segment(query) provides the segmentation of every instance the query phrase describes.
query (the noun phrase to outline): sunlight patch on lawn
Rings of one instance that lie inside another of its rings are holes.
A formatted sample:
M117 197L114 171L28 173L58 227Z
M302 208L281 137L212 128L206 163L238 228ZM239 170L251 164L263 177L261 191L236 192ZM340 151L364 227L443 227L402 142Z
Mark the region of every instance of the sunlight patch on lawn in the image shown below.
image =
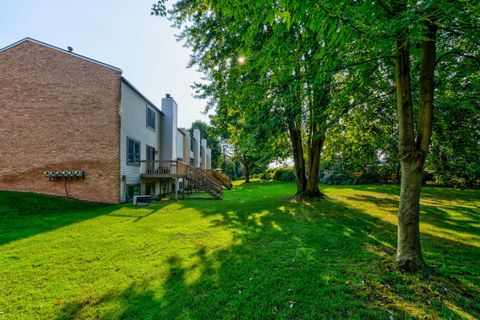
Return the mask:
M248 217L248 221L253 222L255 226L260 227L264 227L264 225L261 219L271 214L271 212L267 210L262 210L262 211L257 213L253 213Z
M463 310L451 302L447 300L443 301L443 302L448 308L451 311L462 319L475 320L476 318Z
M468 231L475 228L479 224L473 223L468 226L465 223L473 221L457 210L454 209L460 207L469 209L473 211L479 208L470 202L459 200L447 200L432 199L424 196L421 201L421 214L420 219L421 223L420 227L422 233L428 235L476 247L480 247L480 235ZM350 188L346 188L336 189L326 188L328 196L333 200L338 202L350 209L359 211L393 225L397 225L397 214L399 197L395 195L384 194ZM439 211L446 217L440 218L432 215L431 210ZM457 225L456 229L449 226L447 219L455 222L451 222ZM438 223L439 219L443 225L436 225L430 222L430 220Z
M282 227L277 223L274 221L272 221L271 224L273 230L278 231L282 231Z
M115 210L108 214L108 216L121 217L125 217L136 218L145 216L153 211L151 208L145 207L128 207L126 206Z
M380 244L388 248L394 249L396 248L389 243L385 241L378 238L371 234L366 235L371 239ZM368 250L371 252L372 252L372 250ZM374 251L376 252L375 249Z

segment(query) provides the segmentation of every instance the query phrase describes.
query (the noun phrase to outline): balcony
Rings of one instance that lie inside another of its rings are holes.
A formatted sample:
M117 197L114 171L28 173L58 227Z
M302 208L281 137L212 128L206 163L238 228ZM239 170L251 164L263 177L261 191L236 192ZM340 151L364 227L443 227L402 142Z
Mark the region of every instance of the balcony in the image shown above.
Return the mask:
M194 192L200 190L207 192L216 199L223 199L223 187L222 182L215 178L210 171L204 170L203 171L199 168L195 168L190 165L178 160L142 160L140 163L140 174L141 178L149 179L170 179L185 178L189 189L187 192Z
M140 173L141 177L148 178L178 178L178 173L177 171L178 165L176 160L156 160L152 161L148 160L141 160L140 163Z

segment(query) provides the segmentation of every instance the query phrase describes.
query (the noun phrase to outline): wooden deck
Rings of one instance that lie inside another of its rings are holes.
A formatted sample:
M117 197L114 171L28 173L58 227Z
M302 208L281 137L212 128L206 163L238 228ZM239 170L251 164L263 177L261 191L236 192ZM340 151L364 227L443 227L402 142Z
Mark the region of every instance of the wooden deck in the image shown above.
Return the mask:
M142 178L179 178L184 177L183 172L179 172L178 167L178 161L172 160L162 160L148 161L144 160L140 162L140 174Z
M223 199L223 181L221 181L214 176L211 171L204 171L181 161L175 160L156 160L152 161L142 160L140 163L140 174L141 178L146 180L163 179L177 179L182 178L185 180L190 192L194 192L196 190L201 190L206 192L213 196L216 199Z

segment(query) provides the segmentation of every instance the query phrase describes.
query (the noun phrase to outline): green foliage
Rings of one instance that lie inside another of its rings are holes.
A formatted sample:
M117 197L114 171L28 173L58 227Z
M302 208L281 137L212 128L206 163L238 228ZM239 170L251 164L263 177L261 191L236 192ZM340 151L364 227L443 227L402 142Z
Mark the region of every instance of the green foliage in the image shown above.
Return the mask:
M434 126L430 156L427 162L427 168L434 173L435 182L442 185L455 186L480 187L480 103L478 99L480 92L480 60L477 66L469 59L463 58L458 67L454 69L440 62L438 70L440 77L437 92L437 100Z
M355 167L348 166L348 163L323 161L320 177L320 182L329 185L345 185L368 184L377 184L398 183L398 166L393 167L387 164L366 165Z
M386 162L385 173L363 172L367 182L380 181L398 170L398 130L395 103L394 46L399 33L408 45L411 69L414 136L419 137L418 107L422 54L422 43L425 39L425 21L434 21L438 25L435 81L434 122L431 152L425 167L432 172L436 183L479 186L479 122L480 54L478 44L480 40L480 4L468 0L402 1L262 1L202 1L182 0L174 3L168 14L163 0L153 7L153 14L168 16L181 31L179 39L192 49L192 63L205 73L205 83L196 84L198 96L209 99L209 108L214 111L213 124L231 146L239 160L242 154L246 162L254 165L262 154L268 154L268 158L285 158L295 153L289 129L299 130L302 149L299 153L308 160L312 158L312 150L322 150L322 161L327 161L326 167L342 167L334 175L344 175L345 181L359 182L350 176L366 167L378 167L379 156ZM313 139L325 137L325 143L320 147L312 143Z
M241 164L237 161L233 159L229 158L224 162L222 162L222 167L223 173L224 173L232 179L239 179L239 173L241 170Z
M288 182L297 180L296 179L295 172L294 168L290 167L285 167L287 168L278 167L280 168L269 168L259 175L259 178L268 180L281 181Z

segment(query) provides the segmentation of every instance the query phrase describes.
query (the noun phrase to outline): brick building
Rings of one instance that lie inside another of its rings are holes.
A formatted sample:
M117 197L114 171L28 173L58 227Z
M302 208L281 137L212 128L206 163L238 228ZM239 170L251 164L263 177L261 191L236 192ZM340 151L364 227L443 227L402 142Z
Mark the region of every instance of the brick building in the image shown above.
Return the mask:
M99 202L116 203L129 200L133 194L160 194L177 190L182 179L173 180L169 177L147 176L145 171L153 165L158 174L160 161L181 161L190 165L209 170L211 150L201 141L200 133L177 129L178 108L174 99L168 95L163 99L161 109L156 106L122 76L122 71L118 68L30 38L26 38L0 50L0 190L26 191L58 195ZM81 179L52 179L50 172L85 172Z

